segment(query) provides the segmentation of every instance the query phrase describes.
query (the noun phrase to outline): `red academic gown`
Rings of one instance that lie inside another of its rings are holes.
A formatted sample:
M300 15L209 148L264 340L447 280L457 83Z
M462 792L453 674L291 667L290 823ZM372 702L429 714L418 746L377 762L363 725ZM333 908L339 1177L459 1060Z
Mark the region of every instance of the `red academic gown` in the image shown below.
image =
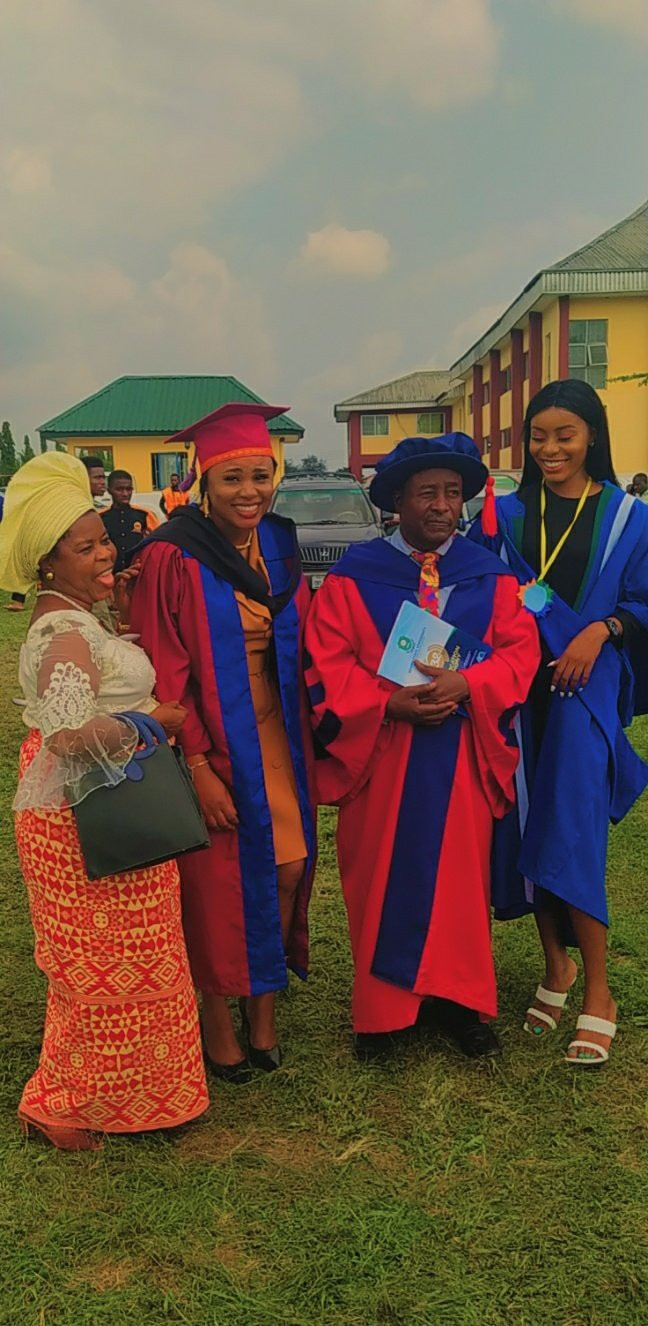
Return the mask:
M291 597L273 621L273 650L278 688L292 762L307 853L306 872L298 894L286 953L281 936L273 831L239 609L231 584L186 550L155 539L144 546L132 605L131 622L156 669L156 695L159 701L180 700L189 712L179 739L187 757L208 751L210 765L231 789L240 821L237 832L211 832L211 847L179 859L184 926L191 969L197 987L205 993L228 995L261 994L283 988L288 981L287 966L304 978L308 967L307 911L315 858L314 784L311 735L301 662L303 626L311 594L301 577ZM284 590L295 553L293 523L268 515L259 526L259 542L274 595Z
M463 712L437 728L416 728L404 723L383 723L392 684L376 676L384 646L402 601L416 599L419 569L413 561L384 540L348 552L315 596L307 626L308 680L319 759L316 767L320 801L340 805L337 846L355 968L352 1008L355 1032L385 1032L414 1024L423 997L445 997L488 1016L496 1015L496 987L490 935L490 853L493 818L503 816L513 803L518 751L512 726L517 707L524 701L540 658L535 621L518 603L518 583L494 557L474 559L472 547L459 537L440 561L441 589L451 589L444 617L492 646L490 658L466 671L471 697Z

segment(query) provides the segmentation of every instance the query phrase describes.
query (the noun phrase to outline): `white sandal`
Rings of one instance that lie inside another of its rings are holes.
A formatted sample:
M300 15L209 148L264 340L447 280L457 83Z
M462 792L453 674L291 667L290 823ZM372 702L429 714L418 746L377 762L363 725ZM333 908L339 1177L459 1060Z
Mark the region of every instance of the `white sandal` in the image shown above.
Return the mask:
M570 1043L568 1050L577 1050L584 1049L594 1051L594 1056L573 1057L568 1054L565 1057L566 1062L572 1066L588 1068L601 1066L609 1060L609 1051L599 1044L588 1040L584 1040L578 1037ZM576 1028L577 1032L588 1031L614 1038L617 1028L617 1023L591 1015L582 1014L577 1019Z
M535 1001L539 1001L551 1007L558 1009L564 1009L571 987L565 992L557 992L546 989L543 985L539 983L534 996L534 1004L527 1009L526 1018L532 1015L544 1023L550 1032L557 1030L558 1022L552 1016L535 1006ZM541 1030L531 1027L527 1020L523 1025L524 1031L535 1035L547 1033Z

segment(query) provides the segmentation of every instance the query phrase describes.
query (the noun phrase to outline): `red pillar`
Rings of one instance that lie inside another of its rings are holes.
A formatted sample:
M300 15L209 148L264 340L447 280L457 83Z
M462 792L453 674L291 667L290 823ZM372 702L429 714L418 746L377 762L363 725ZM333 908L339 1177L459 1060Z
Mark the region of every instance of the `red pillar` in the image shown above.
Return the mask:
M491 444L490 461L491 469L499 469L500 445L500 411L501 379L500 350L491 350L489 355L490 373L490 430Z
M558 348L558 378L563 379L569 377L569 295L561 295L559 299L559 325Z
M511 347L512 351L511 366L512 417L511 432L512 448L511 463L513 468L519 468L522 464L523 395L523 333L521 329L514 329L511 334Z
M348 456L349 468L356 479L361 480L363 471L361 447L361 416L357 413L351 413L348 418L347 427Z
M540 390L542 383L542 327L543 321L541 312L530 312L529 317L529 394L530 398Z
M480 453L483 454L483 422L482 418L483 404L483 372L481 364L474 364L473 369L472 389L473 401L473 438Z

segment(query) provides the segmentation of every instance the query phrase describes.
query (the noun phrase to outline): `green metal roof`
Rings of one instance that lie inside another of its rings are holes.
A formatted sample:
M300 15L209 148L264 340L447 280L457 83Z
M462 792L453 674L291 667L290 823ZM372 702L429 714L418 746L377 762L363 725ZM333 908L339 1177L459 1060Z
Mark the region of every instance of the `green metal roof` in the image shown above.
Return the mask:
M163 435L170 436L223 405L233 401L262 403L262 399L232 376L124 376L40 426L39 433L45 438L74 436ZM304 428L286 413L268 422L271 434L294 433L304 434Z
M648 200L629 216L610 228L599 236L552 266L549 270L600 272L635 271L648 267Z

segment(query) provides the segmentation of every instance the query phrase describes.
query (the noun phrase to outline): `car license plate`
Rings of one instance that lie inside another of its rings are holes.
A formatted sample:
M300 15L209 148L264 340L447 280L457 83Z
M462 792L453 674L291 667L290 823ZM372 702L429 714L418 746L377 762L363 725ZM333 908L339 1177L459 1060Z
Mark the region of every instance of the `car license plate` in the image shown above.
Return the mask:
M320 574L316 574L311 577L311 586L314 590L320 587L323 583L325 579L325 573Z

